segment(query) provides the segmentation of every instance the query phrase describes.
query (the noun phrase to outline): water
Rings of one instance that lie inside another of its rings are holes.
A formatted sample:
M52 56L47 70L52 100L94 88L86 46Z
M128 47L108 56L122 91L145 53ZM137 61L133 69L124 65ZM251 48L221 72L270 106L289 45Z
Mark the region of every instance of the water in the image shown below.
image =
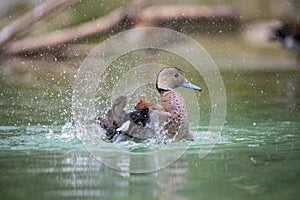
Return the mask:
M72 78L64 79L65 75L61 73L57 76L47 72L41 80L32 79L31 83L25 83L19 80L11 80L8 75L1 74L0 125L0 193L1 199L158 199L298 199L299 194L300 160L300 113L297 109L297 87L295 74L294 70L225 70L221 72L225 85L227 97L227 114L225 126L219 141L210 153L203 159L199 159L198 154L202 142L198 140L189 143L190 147L181 158L164 169L150 173L134 174L114 170L104 165L92 156L78 138L71 122L70 109L71 105L70 96ZM205 109L200 113L204 115L203 124L199 127L192 127L197 138L201 138L206 122ZM210 104L204 101L202 105L206 108Z

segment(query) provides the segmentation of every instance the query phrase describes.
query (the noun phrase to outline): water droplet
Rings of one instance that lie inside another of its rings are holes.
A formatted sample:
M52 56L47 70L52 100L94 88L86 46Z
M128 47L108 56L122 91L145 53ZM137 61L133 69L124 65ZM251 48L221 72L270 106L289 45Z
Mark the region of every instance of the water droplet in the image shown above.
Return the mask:
M252 157L250 158L253 163L256 164L257 164L257 161Z

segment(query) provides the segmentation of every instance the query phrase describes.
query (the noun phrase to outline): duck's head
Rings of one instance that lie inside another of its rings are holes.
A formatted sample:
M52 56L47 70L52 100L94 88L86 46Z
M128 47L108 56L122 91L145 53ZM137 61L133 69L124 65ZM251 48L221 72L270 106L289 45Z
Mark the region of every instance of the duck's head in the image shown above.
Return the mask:
M185 77L184 74L184 72L178 68L172 67L165 67L167 68L163 68L159 73L157 77L156 84L157 90L160 92L171 90L181 86L184 87L199 91L201 91L203 90L199 87L190 83Z

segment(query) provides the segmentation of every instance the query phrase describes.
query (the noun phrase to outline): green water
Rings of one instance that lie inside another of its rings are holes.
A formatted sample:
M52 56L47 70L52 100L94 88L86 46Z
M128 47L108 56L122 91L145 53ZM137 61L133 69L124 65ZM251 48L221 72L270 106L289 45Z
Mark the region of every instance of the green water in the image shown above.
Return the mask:
M300 192L300 113L297 109L297 87L295 70L221 70L226 90L227 100L227 113L225 126L219 141L208 155L203 159L198 158L198 152L201 147L199 141L192 142L186 153L177 161L162 170L150 173L140 174L133 174L116 171L104 165L93 157L85 148L81 141L76 136L76 132L71 122L71 96L72 78L65 78L64 72L55 77L51 73L41 72L28 83L20 80L11 80L9 76L2 72L0 80L0 138L0 199L180 199L298 199ZM196 136L205 127L199 126L196 130ZM204 107L210 105L206 102L202 103ZM209 94L204 92L202 98Z

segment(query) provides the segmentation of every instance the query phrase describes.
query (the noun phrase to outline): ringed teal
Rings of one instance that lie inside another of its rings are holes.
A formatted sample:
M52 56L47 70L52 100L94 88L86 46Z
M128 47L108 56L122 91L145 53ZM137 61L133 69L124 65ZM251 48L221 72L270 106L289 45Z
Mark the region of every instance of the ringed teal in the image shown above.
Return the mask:
M165 67L159 73L156 82L156 87L160 95L160 101L156 104L149 103L141 98L139 102L135 107L135 111L127 113L123 110L127 103L127 98L123 96L118 97L114 102L111 109L108 111L106 119L101 118L97 118L102 128L106 129L106 138L115 142L119 142L125 140L132 139L153 137L155 135L154 130L154 126L161 126L163 131L159 134L164 134L175 141L178 141L183 139L192 140L193 136L189 131L188 115L184 99L180 93L174 89L181 86L199 91L203 90L199 87L192 84L186 79L182 70L174 67Z

